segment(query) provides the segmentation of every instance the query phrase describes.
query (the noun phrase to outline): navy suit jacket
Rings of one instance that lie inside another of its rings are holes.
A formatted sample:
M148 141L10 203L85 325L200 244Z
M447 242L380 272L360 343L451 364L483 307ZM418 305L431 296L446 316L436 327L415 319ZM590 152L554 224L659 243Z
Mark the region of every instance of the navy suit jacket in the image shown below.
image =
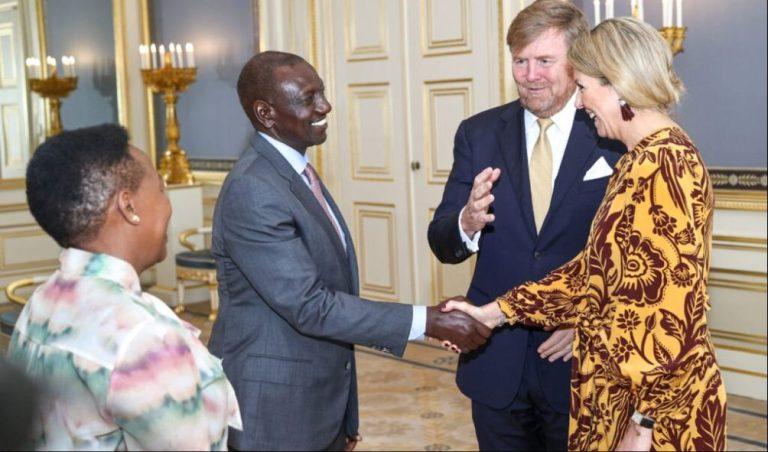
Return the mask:
M583 110L578 110L555 183L549 211L538 235L536 231L531 200L522 105L517 101L478 114L463 121L456 132L453 166L440 204L429 227L428 238L433 253L442 263L460 263L472 255L463 243L458 230L458 216L468 199L474 177L486 167L501 168L501 175L492 190L495 199L492 205L495 221L487 225L482 232L476 266L467 297L478 305L486 304L523 282L540 279L571 259L584 248L593 217L606 189L608 177L583 182L584 175L592 165L602 157L613 167L625 148L616 141L599 140L592 124ZM520 385L527 347L536 347L551 334L541 330L518 326L498 328L485 347L473 353L461 355L457 375L457 384L462 392L476 402L498 409L506 407L513 401ZM569 380L571 363L557 360L554 364L537 357L535 364L548 401L556 411L567 413L570 390Z

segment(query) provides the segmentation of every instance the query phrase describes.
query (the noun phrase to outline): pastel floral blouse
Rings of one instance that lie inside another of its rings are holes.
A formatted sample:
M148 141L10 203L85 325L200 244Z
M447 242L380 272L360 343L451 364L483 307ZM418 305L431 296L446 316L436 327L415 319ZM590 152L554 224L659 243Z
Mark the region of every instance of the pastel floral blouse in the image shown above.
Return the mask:
M198 338L200 331L180 319L159 299L141 292L138 275L130 264L117 258L70 248L60 254L61 268L35 291L20 315L10 344L9 357L43 384L46 390L35 431L34 448L46 450L226 450L228 426L241 429L240 413L233 389L225 376L219 359L210 354Z
M664 128L648 136L620 159L595 217L584 252L540 281L523 284L498 299L499 305L512 322L545 326L568 325L576 328L572 369L569 450L615 450L624 433L629 419L635 410L656 420L653 433L653 450L724 450L726 446L726 396L707 325L706 313L710 308L707 287L710 259L713 204L713 191L706 168L690 138L679 128Z

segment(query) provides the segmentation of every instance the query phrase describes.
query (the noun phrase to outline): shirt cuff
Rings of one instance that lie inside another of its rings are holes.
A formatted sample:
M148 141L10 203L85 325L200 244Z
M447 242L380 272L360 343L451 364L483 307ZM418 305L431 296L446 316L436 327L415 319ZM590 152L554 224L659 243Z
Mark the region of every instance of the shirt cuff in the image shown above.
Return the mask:
M418 338L424 335L426 330L426 306L413 306L413 314L411 327L409 335L408 340L413 340Z
M462 241L467 248L471 253L476 253L479 249L479 241L482 231L477 231L471 239L463 230L461 226L461 217L466 206L460 212L458 219L458 228Z

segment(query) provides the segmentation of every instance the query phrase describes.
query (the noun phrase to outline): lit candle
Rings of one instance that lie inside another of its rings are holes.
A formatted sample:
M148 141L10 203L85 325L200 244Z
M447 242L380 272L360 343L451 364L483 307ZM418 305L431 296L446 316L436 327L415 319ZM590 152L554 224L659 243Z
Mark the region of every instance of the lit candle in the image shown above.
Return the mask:
M677 27L683 27L682 12L682 0L676 0L677 18L676 16L677 21L676 23Z
M33 57L29 57L31 58L26 58L25 62L27 70L27 78L39 78L39 73L40 64L38 59Z
M50 56L47 56L46 61L48 69L49 75L49 76L53 76L56 72L57 67L57 63L55 58Z
M152 43L150 46L150 50L152 61L152 68L158 68L157 49L156 44Z
M164 67L165 65L165 46L162 44L160 44L158 50L160 63L160 67Z
M662 0L662 27L668 27L668 11L669 1L671 0Z
M176 49L175 45L172 41L169 45L169 50L171 58L171 66L174 67L179 67L179 65L177 60Z
M600 0L593 0L594 10L595 25L597 25L600 21Z
M607 0L606 3L606 13L605 15L606 19L612 19L614 16L614 0Z
M60 61L61 59L62 69L62 76L64 77L68 77L69 75L69 57L65 55L62 55Z
M644 21L644 4L643 0L638 0L638 6L639 4L638 11L638 18L640 21Z
M74 56L69 55L70 67L70 71L71 77L75 77L76 76L75 65L75 60Z
M176 53L178 61L178 67L182 68L185 67L184 62L181 45L178 43L174 46L176 46Z
M140 58L140 68L143 69L147 69L146 58L147 60L148 50L145 44L140 44L139 48Z
M186 43L185 47L186 53L186 59L188 67L195 67L194 54L194 48L192 44L193 43Z

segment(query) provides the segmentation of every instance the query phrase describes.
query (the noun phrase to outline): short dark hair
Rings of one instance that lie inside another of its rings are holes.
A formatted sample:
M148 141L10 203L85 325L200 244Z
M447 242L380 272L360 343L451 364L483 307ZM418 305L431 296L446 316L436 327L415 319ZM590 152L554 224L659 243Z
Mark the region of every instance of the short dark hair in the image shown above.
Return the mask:
M290 53L275 51L265 51L255 55L245 64L240 73L237 84L237 91L241 105L252 124L257 127L258 123L254 115L253 106L255 100L272 101L277 89L275 82L274 74L276 69L283 66L293 66L304 63L309 64L302 57Z
M66 248L80 245L95 237L105 221L105 212L111 199L119 190L126 189L136 192L144 175L144 168L129 154L127 130L112 123L63 132L48 139L37 148L27 167L26 178L26 192L29 208L36 221L59 245Z

